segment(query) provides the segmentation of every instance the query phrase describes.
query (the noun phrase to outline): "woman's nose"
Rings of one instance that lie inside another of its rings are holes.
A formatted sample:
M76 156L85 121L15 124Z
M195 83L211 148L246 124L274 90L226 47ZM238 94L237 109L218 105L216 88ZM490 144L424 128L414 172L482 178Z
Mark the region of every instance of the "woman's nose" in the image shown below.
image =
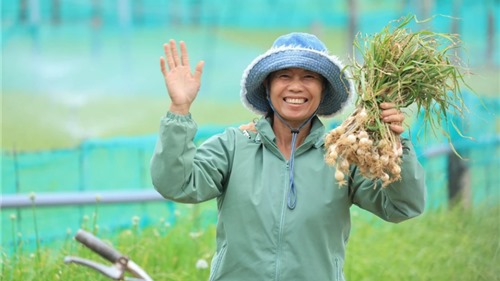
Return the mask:
M292 78L289 85L289 89L294 91L298 91L302 89L303 85L301 80L300 77L293 77L293 80Z

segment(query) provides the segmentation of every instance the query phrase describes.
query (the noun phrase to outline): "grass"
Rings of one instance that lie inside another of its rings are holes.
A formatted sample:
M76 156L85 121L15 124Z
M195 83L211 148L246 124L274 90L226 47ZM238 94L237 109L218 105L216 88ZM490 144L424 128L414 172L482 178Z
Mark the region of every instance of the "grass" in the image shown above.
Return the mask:
M427 213L421 217L399 224L380 225L375 219L355 219L352 239L349 243L347 254L347 264L345 270L349 280L480 280L500 280L500 269L497 265L500 261L500 209L496 207L492 209L484 208L469 211L457 209L452 211L442 210Z
M420 217L400 224L392 224L386 223L358 209L353 209L353 228L346 255L345 273L347 280L365 281L374 280L500 280L500 224L500 206L491 206L468 210L458 209L429 211ZM209 269L196 269L196 262L201 259L209 263L214 250L215 240L215 228L213 224L204 225L199 219L200 212L208 206L195 205L189 214L179 218L177 223L171 226L162 222L141 230L135 226L103 239L144 268L154 280L180 280L187 281L204 280L208 279ZM74 280L108 280L93 271L83 267L63 264L63 256L74 255L101 262L106 264L103 260L73 240L68 235L61 250L55 250L48 247L40 249L40 258L36 259L34 254L23 251L21 244L17 253L11 256L2 255L2 280Z

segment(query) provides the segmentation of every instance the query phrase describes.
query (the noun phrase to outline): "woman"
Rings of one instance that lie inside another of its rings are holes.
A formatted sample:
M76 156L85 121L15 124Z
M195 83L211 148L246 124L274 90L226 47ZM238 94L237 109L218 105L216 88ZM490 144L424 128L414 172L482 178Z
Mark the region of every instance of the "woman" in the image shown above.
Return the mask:
M325 129L318 116L329 117L339 113L354 92L352 84L338 59L330 55L322 42L314 36L306 33L291 33L278 38L270 50L255 59L243 73L241 99L249 109L263 116L248 131L230 127L223 133L210 138L198 148L192 143L197 127L188 111L199 90L204 62L199 62L193 74L190 69L187 49L184 43L180 42L181 57L177 52L176 41L164 45L166 60L161 58L160 63L171 102L169 110L161 122L160 135L151 163L151 173L154 186L165 198L178 202L196 203L216 198L218 207L217 248L211 264L210 280L344 280L343 271L345 249L350 229L350 207L354 204L390 222L398 222L417 216L423 212L425 201L424 173L408 140L402 140L403 151L402 180L383 188L373 188L373 183L359 175L356 167L352 167L347 187L339 188L334 176L335 170L324 162L324 139ZM405 116L391 104L381 104L383 121L391 124L391 129L398 135L404 131L402 124Z

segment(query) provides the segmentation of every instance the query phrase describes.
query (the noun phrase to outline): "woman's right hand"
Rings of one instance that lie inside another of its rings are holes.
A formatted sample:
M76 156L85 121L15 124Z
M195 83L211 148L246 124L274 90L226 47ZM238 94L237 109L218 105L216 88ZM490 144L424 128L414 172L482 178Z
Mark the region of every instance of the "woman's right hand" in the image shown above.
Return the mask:
M171 112L184 115L188 114L192 103L196 97L200 88L202 72L204 64L203 60L197 63L194 73L191 73L188 54L186 46L184 42L180 41L181 58L179 57L175 40L170 40L168 44L166 43L163 45L166 59L164 57L160 57L160 66L164 77L167 90L171 100L170 109Z

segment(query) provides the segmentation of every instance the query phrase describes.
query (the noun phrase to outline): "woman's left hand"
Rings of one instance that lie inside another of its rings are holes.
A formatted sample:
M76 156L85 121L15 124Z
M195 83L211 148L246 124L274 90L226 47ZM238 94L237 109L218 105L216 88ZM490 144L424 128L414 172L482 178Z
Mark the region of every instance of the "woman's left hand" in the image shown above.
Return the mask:
M403 123L405 118L404 114L398 109L397 109L395 104L393 103L382 103L381 102L380 107L382 109L381 118L382 121L389 124L390 129L392 130L394 134L399 135L401 135L404 131Z

